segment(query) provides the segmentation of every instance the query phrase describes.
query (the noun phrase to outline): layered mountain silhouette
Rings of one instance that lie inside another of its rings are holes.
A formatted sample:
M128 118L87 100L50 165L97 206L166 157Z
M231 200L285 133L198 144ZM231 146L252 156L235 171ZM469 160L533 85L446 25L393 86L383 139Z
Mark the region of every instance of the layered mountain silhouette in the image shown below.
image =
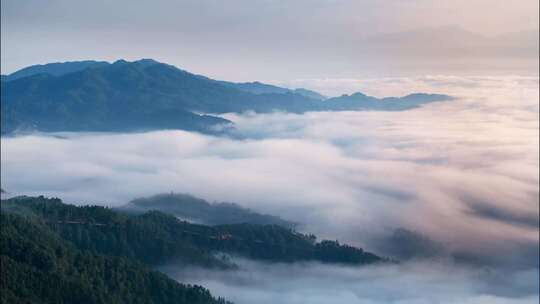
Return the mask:
M217 202L211 203L199 198L186 194L172 194L160 194L145 198L137 198L118 209L120 210L135 213L142 213L155 210L171 214L181 219L196 223L211 225L238 224L242 223L263 225L278 225L287 228L294 228L296 224L276 216L258 213L234 203L222 202Z
M387 98L379 99L359 93L326 99L318 93L303 89L292 90L256 82L250 83L235 83L215 80L188 72L167 64L147 59L132 62L120 60L113 63L90 61L56 63L29 67L2 77L1 86L1 134L11 134L20 131L135 131L165 129L178 129L211 133L221 132L231 125L230 121L210 114L253 111L260 113L275 111L300 113L312 111L372 110L391 111L411 109L430 102L448 100L450 96L435 94L414 94L399 98Z
M0 234L2 249L0 273L2 279L0 303L123 303L232 304L223 299L212 297L207 289L199 286L179 283L151 268L174 264L183 267L192 267L230 271L243 269L229 257L238 257L266 263L302 263L313 262L356 266L380 264L394 262L357 247L328 240L318 240L314 234L305 234L277 225L237 224L209 226L182 221L172 215L154 210L138 214L131 214L100 206L79 206L64 204L60 199L54 198L18 196L7 200L2 199L0 205L0 216L2 227Z
M263 83L256 81L254 82L236 83L224 81L218 82L226 86L234 88L251 93L256 94L287 94L289 93L301 95L310 98L318 100L324 100L328 98L320 93L314 91L301 88L295 89L293 90L285 88Z
M8 81L26 77L38 74L49 74L55 76L60 76L66 74L83 70L90 67L94 67L105 66L110 63L103 61L98 61L88 60L86 61L81 61L57 63L52 63L41 65L34 65L24 68L6 76L2 76L2 80Z

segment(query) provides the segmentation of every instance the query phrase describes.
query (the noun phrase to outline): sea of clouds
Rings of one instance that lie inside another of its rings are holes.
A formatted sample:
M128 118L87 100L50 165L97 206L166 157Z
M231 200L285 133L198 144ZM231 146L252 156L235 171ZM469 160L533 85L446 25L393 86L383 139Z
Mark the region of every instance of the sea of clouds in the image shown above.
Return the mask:
M209 200L235 202L258 211L277 215L302 224L301 230L356 245L382 254L394 229L402 227L442 243L448 255L458 254L479 267L515 278L508 293L484 286L492 281L470 269L450 271L423 265L383 267L373 271L315 265L288 267L276 266L271 278L263 265L247 262L246 271L232 274L201 276L200 281L220 294L228 295L239 303L250 303L260 295L268 303L307 303L300 300L312 293L309 303L329 303L332 296L340 296L340 303L435 303L490 303L530 303L537 299L538 289L530 287L527 282L538 283L539 153L539 77L479 77L428 76L416 78L349 79L300 79L291 84L317 89L325 93L361 91L378 97L403 95L414 92L433 92L456 96L455 100L430 104L421 108L399 112L314 112L301 115L287 113L223 115L235 123L236 128L227 136L217 137L181 131L160 131L134 134L74 133L34 134L1 138L1 187L11 194L56 196L69 203L117 206L137 197L172 191L189 193ZM442 295L456 295L451 301L422 299L423 290L440 290ZM233 285L251 275L258 283ZM411 288L419 288L407 301ZM270 284L286 278L292 282ZM386 292L369 294L375 288ZM329 272L327 280L321 275Z
M484 269L466 268L451 264L428 262L412 262L395 265L385 265L350 267L312 263L286 264L268 264L244 260L236 260L241 269L234 271L217 271L173 266L161 267L161 271L182 282L189 282L207 287L216 295L240 304L251 303L272 304L276 303L291 304L326 304L330 303L349 304L357 303L368 304L390 303L397 304L430 304L434 303L457 304L521 304L538 302L538 270L533 269L503 274Z

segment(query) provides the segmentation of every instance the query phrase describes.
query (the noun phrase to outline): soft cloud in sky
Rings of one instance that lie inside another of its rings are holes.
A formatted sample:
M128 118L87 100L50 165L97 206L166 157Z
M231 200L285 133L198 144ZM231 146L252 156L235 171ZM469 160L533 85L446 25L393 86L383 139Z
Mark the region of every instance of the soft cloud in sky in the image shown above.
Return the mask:
M245 81L278 79L282 81L301 78L409 75L432 73L488 74L499 73L538 74L538 0L522 0L510 4L506 1L483 0L435 1L420 0L406 1L365 1L325 0L269 1L265 0L217 1L208 0L160 1L136 1L8 0L1 3L2 73L8 73L31 64L59 61L89 59L106 60L152 58L195 72L222 79Z

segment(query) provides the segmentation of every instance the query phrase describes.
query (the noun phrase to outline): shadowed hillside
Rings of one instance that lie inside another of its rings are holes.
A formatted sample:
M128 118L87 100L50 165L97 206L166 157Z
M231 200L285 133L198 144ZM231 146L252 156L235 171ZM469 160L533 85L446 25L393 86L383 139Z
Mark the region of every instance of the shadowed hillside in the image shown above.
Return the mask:
M266 225L277 225L292 229L296 224L275 216L257 213L233 203L227 203L223 202L217 203L210 203L204 200L185 194L160 194L151 197L134 199L128 204L118 209L119 210L142 213L147 211L154 210L172 214L178 217L192 222L210 225L231 224L238 224L242 223Z
M300 113L312 111L375 110L384 111L407 110L430 102L448 100L449 96L433 94L414 94L399 98L388 98L378 99L360 93L327 99L317 93L303 89L291 90L259 83L238 84L214 80L148 59L131 62L119 60L111 64L94 61L61 63L30 67L3 77L1 83L1 134L29 131L139 131L163 129L178 129L208 133L221 133L231 126L230 121L216 116L199 114L204 113L220 114L230 112L239 113L249 111L261 112L282 111Z

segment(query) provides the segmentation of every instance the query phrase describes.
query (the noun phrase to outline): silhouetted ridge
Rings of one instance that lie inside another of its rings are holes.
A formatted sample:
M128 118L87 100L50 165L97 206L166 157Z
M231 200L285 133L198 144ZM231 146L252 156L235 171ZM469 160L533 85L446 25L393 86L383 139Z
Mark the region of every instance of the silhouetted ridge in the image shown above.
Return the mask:
M369 110L391 111L411 109L430 102L449 99L449 96L432 94L415 94L399 98L389 98L379 99L358 93L323 100L306 96L316 93L281 88L260 83L237 84L209 79L150 59L144 59L132 62L119 60L111 64L100 62L82 62L58 63L24 69L13 74L26 76L7 81L3 78L1 82L1 130L3 135L20 131L137 131L167 129L178 129L208 133L220 133L231 126L231 122L223 118L197 113L213 113L218 114L232 112L240 113L247 111L263 112L282 111L298 113L314 111Z
M217 203L210 203L202 199L186 194L160 194L151 197L134 199L128 204L119 209L122 210L141 213L151 210L156 210L174 215L181 219L184 219L192 222L210 225L233 224L238 224L242 223L266 225L277 225L289 228L293 228L297 225L293 223L282 219L276 216L261 214L232 203L221 202Z
M274 262L318 261L328 263L354 264L359 265L386 261L373 254L351 246L340 244L336 241L325 241L317 242L315 236L302 234L291 229L276 225L239 224L212 226L194 224L179 220L175 216L157 211L152 211L135 215L97 206L78 206L64 204L58 199L49 199L42 197L18 197L1 201L2 212L19 214L27 216L43 223L61 238L74 244L79 249L107 255L127 258L153 265L161 265L172 261L201 266L226 268L235 267L229 260L217 257L215 253L226 253L253 259Z

